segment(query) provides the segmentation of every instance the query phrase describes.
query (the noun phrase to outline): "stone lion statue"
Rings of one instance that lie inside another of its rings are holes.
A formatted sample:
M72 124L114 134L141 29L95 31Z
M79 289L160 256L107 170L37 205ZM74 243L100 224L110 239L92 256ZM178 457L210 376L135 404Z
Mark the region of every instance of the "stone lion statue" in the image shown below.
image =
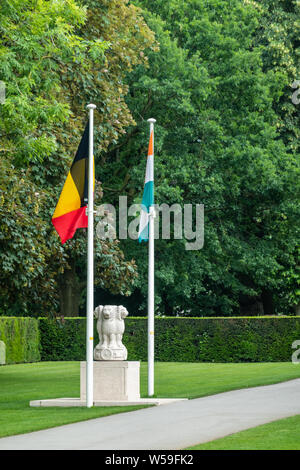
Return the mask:
M125 328L124 318L129 315L126 308L122 306L106 305L104 306L100 305L94 310L94 315L97 319L97 329L99 337L99 342L94 351L94 360L127 360L127 348L122 344L122 339Z

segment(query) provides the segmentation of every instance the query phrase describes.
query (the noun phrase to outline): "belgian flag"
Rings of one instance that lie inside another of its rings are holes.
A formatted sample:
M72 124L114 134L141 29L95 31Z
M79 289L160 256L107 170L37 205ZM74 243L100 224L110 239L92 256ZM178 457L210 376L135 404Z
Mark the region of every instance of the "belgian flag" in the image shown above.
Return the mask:
M73 162L64 185L54 213L52 218L52 222L63 244L69 239L73 237L77 229L88 227L88 218L86 211L88 200L88 168L89 146L89 123L88 121Z

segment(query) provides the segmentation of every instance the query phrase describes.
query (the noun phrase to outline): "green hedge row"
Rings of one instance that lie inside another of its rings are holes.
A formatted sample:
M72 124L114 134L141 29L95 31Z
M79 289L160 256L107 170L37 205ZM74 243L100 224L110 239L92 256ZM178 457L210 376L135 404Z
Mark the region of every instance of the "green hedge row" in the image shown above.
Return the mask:
M294 350L290 347L295 340L300 340L300 317L278 317L180 318L155 318L155 361L201 362L271 362L290 361ZM65 318L63 322L40 317L39 322L41 342L41 360L45 361L66 360L85 360L86 343L85 334L86 322L84 318ZM132 317L126 319L126 329L122 340L128 350L128 360L147 361L147 318ZM95 321L95 335L94 345L98 344L98 338Z
M201 362L271 362L290 361L293 351L291 346L294 341L300 339L300 317L255 317L215 318L167 318L155 318L155 361ZM42 361L75 360L85 360L86 340L86 323L85 318L67 318L63 321L44 318L37 319L28 317L0 317L0 338L6 345L6 363L17 363ZM147 318L141 318L133 317L126 319L126 328L123 340L128 350L128 360L147 361ZM95 346L98 340L95 320Z
M85 360L86 342L86 318L66 318L63 322L59 320L44 318L39 318L39 325L41 341L41 361L74 361ZM96 335L96 328L95 330L95 337Z
M35 362L40 361L41 358L40 353L40 344L39 323L37 319L28 317L0 317L0 340L4 342L6 347L6 364L18 363Z

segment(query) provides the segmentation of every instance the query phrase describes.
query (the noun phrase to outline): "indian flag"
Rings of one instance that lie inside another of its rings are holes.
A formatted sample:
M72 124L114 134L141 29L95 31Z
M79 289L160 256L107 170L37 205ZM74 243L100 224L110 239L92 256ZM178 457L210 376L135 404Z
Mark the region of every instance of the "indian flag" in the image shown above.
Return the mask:
M140 221L139 230L139 234L138 238L139 242L145 241L149 241L149 211L151 206L154 205L154 155L153 134L153 130L152 128L150 135L147 160L145 180L144 190L141 207Z

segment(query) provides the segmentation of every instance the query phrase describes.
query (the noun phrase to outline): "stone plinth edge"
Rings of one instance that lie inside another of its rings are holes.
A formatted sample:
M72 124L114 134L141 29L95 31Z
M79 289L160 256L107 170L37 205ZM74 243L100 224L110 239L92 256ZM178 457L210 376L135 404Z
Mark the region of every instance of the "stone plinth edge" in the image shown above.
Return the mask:
M188 400L184 398L178 398L173 399L169 398L141 398L134 401L94 401L93 406L127 406L148 405L157 406L170 404L175 402ZM56 399L34 400L29 402L31 407L86 407L86 401L84 401L79 398L58 398Z

